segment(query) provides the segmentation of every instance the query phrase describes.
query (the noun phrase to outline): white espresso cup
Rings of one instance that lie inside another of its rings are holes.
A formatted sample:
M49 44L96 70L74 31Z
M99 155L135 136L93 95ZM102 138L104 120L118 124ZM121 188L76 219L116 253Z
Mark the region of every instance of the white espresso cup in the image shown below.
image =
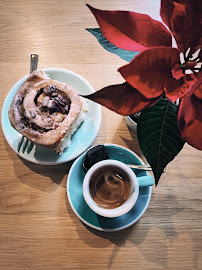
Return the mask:
M99 162L92 166L87 172L84 179L83 184L83 195L85 200L88 205L93 211L99 215L110 218L121 216L125 214L131 210L134 206L138 198L140 186L150 186L154 184L154 178L150 175L136 177L135 173L127 165L122 162L116 160L108 159Z

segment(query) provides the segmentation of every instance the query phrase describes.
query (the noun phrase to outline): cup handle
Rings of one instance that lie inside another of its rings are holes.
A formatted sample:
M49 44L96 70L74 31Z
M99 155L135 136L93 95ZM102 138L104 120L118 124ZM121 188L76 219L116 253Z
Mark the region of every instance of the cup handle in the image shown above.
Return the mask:
M140 188L141 187L150 186L154 185L154 178L150 175L145 175L147 176L143 176L137 177L138 183Z

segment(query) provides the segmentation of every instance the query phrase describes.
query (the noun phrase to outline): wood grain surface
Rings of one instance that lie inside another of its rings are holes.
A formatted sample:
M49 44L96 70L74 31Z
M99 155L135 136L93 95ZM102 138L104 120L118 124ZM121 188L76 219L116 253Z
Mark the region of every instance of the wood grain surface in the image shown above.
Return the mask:
M202 269L202 153L186 144L178 156L167 166L166 171L161 177L158 187L153 189L151 201L147 210L140 220L134 225L124 230L112 233L100 232L85 226L76 216L72 210L66 196L66 184L68 172L73 162L55 166L42 166L34 164L20 158L10 147L4 137L1 129L0 147L1 151L0 174L0 270L29 269L55 270L64 269L124 269L188 269ZM56 67L72 70L87 79L96 90L108 85L124 82L117 70L125 61L103 49L96 40L85 28L97 27L96 21L83 0L0 0L0 101L1 108L10 89L20 78L29 73L29 62L31 53L39 54L39 68ZM124 122L123 117L102 107L102 124L98 135L93 144L106 143L115 143L129 148L134 151L144 159L140 150L135 132L129 131ZM160 20L159 13L160 4L159 0L117 0L107 1L89 0L88 3L95 7L103 9L116 9L129 10L148 14L154 18Z

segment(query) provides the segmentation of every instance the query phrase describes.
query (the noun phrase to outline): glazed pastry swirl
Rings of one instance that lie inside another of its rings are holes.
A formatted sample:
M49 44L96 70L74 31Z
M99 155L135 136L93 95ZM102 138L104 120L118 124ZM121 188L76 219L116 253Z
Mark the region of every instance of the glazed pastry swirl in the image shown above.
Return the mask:
M44 131L46 131L57 128L67 115L71 106L71 102L69 98L61 92L57 88L55 84L48 86L40 85L43 87L39 91L35 91L32 87L28 92L23 101L24 113L25 118L29 121L29 123L36 127L40 132L40 127Z
M69 140L73 133L84 119L85 118L86 110L84 105L84 101L72 87L63 83L49 79L45 73L41 71L33 71L24 84L20 87L13 100L9 110L9 118L12 126L30 140L37 144L56 151L57 152L61 153Z

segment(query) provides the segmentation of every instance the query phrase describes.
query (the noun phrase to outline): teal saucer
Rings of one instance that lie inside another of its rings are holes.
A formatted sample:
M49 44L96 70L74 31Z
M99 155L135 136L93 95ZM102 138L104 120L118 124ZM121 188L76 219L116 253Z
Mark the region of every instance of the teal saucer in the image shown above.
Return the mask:
M83 162L85 158L85 152L81 156L76 159L71 168L68 175L67 182L67 195L70 205L77 216L81 221L92 228L102 231L112 232L124 229L132 225L139 220L146 210L149 204L151 196L152 190L152 186L146 187L140 187L139 196L137 201L134 207L127 213L122 216L114 218L109 218L103 217L98 215L89 208L85 201L83 197L82 189L83 181L85 175L85 171L82 166ZM144 164L140 157L136 154L130 150L121 146L113 144L105 144L106 149L110 158L112 159L121 161L127 164ZM137 177L149 174L145 171L135 170L136 175Z

